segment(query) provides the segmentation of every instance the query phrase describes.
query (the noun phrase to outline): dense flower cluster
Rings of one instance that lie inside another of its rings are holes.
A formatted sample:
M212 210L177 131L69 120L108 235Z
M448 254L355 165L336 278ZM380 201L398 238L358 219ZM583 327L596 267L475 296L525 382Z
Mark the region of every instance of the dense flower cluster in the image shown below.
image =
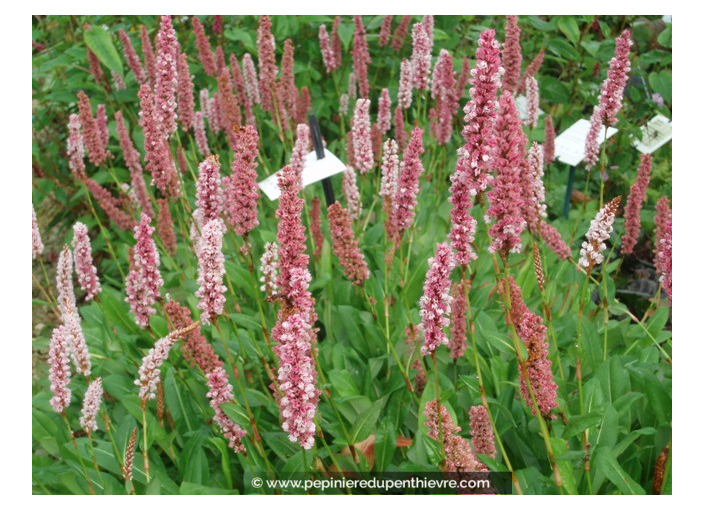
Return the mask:
M209 324L215 321L216 317L222 314L224 306L227 287L222 284L225 271L224 258L222 251L223 236L226 230L224 223L221 219L215 218L206 222L203 226L197 249L198 261L198 277L197 282L199 288L194 295L200 299L198 306L202 311L200 318L204 324Z
M147 326L151 315L156 314L156 309L152 306L160 296L159 288L164 284L159 270L160 258L152 236L155 228L150 226L151 220L146 214L142 213L140 222L134 229L134 237L136 241L130 266L130 271L126 280L126 300L130 305L130 311L135 317L136 323L143 328Z
M400 166L399 176L394 206L396 218L395 225L400 235L411 227L415 214L415 210L417 203L417 196L419 192L419 182L420 176L424 169L420 157L425 151L422 140L423 131L417 127L412 132L411 139L404 152L404 156L403 161Z
M650 177L652 158L649 154L642 154L641 161L638 170L636 180L631 187L625 208L624 214L625 222L625 232L622 238L621 254L627 254L632 253L638 239L640 232L640 212L643 204L646 198L646 192Z
M66 408L70 405L71 397L71 391L69 387L71 375L69 360L69 345L68 334L65 326L61 325L53 330L49 345L49 373L50 389L53 395L49 402L57 413L63 413Z
M557 407L557 387L551 369L552 362L548 359L548 344L546 340L547 327L542 324L542 318L532 313L528 308L523 300L521 289L512 277L509 277L508 283L511 303L511 316L518 336L524 344L528 353L528 358L521 370L521 381L520 388L522 396L534 415L536 412L533 397L540 413L546 419L552 418L551 411Z
M371 170L373 166L374 160L371 135L371 124L369 112L370 100L361 98L357 100L354 112L352 131L352 136L354 151L355 167L363 174Z
M450 274L454 266L451 248L446 242L436 246L435 257L429 259L429 267L424 286L424 293L420 301L420 313L425 341L421 349L422 355L433 354L439 345L446 345L450 342L443 329L450 324L449 315L453 299L450 293L451 282Z
M156 52L156 81L154 87L154 92L157 120L161 133L165 138L169 138L176 131L177 109L176 92L178 85L178 63L180 48L170 15L162 15L160 27L157 35Z
M444 471L463 473L468 472L487 471L486 467L478 460L468 441L456 434L462 429L455 425L447 409L436 400L431 400L426 403L424 411L426 419L425 425L428 429L428 436L437 441L442 441L442 445L445 455Z
M493 181L492 189L487 195L491 202L486 215L495 221L489 232L492 239L489 252L498 253L505 259L510 252L516 253L522 249L521 234L527 225L523 215L524 193L521 181L521 174L525 153L526 139L515 103L510 94L505 93L501 96L499 117L497 121L496 128L499 135L494 162L496 170L496 177Z
M228 446L233 449L236 453L246 453L246 448L242 443L242 439L247 433L243 430L227 416L221 408L222 404L234 401L233 387L228 382L226 371L221 367L217 367L208 373L208 383L209 391L206 396L210 399L210 404L215 413L214 422L217 423L224 436L228 441Z
M471 406L469 413L470 423L470 431L472 438L472 445L475 453L488 456L495 459L496 453L493 430L486 407L483 405Z
M74 236L72 242L74 253L74 261L80 287L86 292L86 301L90 301L102 291L96 268L93 264L91 244L89 239L87 226L81 222L77 222L74 226Z
M135 192L143 212L150 216L153 216L153 210L144 179L142 166L139 153L134 146L126 127L123 115L120 110L115 113L116 128L125 163L130 172L132 188Z
M259 224L257 217L257 202L259 198L259 193L257 185L257 172L258 142L259 138L256 128L252 126L246 126L234 133L234 155L231 175L223 179L224 194L226 198L225 203L225 218L228 224L239 235L245 236Z
M147 355L143 357L141 365L138 372L140 377L133 382L139 387L139 396L142 401L150 400L156 398L157 389L161 376L161 366L168 357L171 348L178 339L176 332L173 332L155 343L154 347L150 349Z
M36 214L34 209L34 205L32 203L32 258L35 259L43 253L44 249L38 225Z
M359 190L357 184L357 179L355 169L348 165L343 174L342 188L349 215L352 220L358 219L362 213L362 205Z
M429 89L431 68L431 53L432 47L426 27L421 23L416 23L412 28L413 49L411 61L412 71L412 78L413 88L423 91Z
M352 55L355 75L359 88L359 96L367 100L370 91L369 86L367 72L367 67L371 60L366 39L366 32L360 15L354 16L355 31L353 41L353 46Z
M83 402L82 409L82 415L80 419L80 424L89 435L93 432L97 430L98 426L96 419L102 402L103 392L102 379L99 377L91 382L86 391Z
M344 269L345 276L355 285L361 285L370 275L365 258L358 246L351 224L351 217L348 211L343 208L338 201L328 207L328 216L332 238L332 244L333 251Z
M514 15L508 15L506 18L506 38L502 55L502 62L505 70L504 85L504 91L511 93L516 91L520 83L522 58L520 42L520 35L521 31L518 25L518 17Z
M223 363L214 350L212 346L201 333L199 324L183 335L183 341L181 345L181 350L185 358L193 365L197 366L202 370L204 374L208 374L218 367L222 367ZM193 323L190 310L186 307L171 299L164 307L165 312L172 325L170 331L180 330L189 328Z
M605 241L609 239L612 231L616 212L622 198L618 196L604 206L590 223L590 227L586 235L586 239L582 244L580 251L580 255L579 264L586 269L589 274L595 265L601 264L604 260L603 252L606 248Z
M257 39L257 43L259 64L259 94L262 107L265 111L274 112L274 96L276 84L276 75L278 70L276 62L275 51L275 40L271 30L272 26L270 17L265 15L260 17ZM249 72L245 64L244 69L245 81ZM260 101L254 101L256 104Z

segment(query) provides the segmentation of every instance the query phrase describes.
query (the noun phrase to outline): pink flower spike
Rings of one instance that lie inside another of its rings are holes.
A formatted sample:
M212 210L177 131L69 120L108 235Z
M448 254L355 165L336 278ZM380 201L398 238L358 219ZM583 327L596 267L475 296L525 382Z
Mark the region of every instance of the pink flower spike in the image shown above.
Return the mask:
M496 124L496 130L499 136L494 163L496 170L496 177L493 182L491 191L487 194L490 204L486 215L495 221L489 232L492 242L489 249L491 253L499 253L505 261L509 253L517 253L522 249L521 234L527 226L523 215L524 195L521 179L521 172L524 164L526 137L523 131L520 118L512 96L505 91L501 98L499 117Z
M128 35L124 30L120 29L118 33L123 48L123 52L128 65L132 71L136 79L139 84L146 83L148 78L141 61Z
M73 257L68 245L64 245L57 262L56 273L57 303L62 316L62 321L65 323L68 317L76 312L76 302L73 283Z
M86 178L85 169L85 161L84 163L85 152L81 130L82 128L78 114L70 114L69 118L68 129L69 133L67 141L67 153L69 160L69 167L75 177L81 179Z
M334 52L330 43L330 39L325 25L320 25L319 30L319 37L322 57L326 68L327 73L330 73L337 68L337 64Z
M453 298L450 294L451 281L450 274L455 265L450 247L447 243L437 244L435 257L429 259L429 267L424 286L424 293L420 301L420 313L425 341L421 349L421 355L433 354L439 345L447 345L449 340L443 329L450 325L449 312Z
M399 174L399 168L398 145L393 139L387 139L383 146L382 169L382 175L379 195L386 197L393 197L396 193Z
M83 332L80 325L80 317L77 310L73 284L73 258L69 247L65 245L59 257L56 272L57 300L69 346L69 352L77 372L87 377L91 375L91 361Z
M504 92L515 93L520 84L522 56L521 54L520 35L521 31L518 25L518 17L514 15L508 15L506 18L506 38L502 55L502 61L505 71Z
M267 298L270 298L276 296L278 288L276 283L277 279L278 263L278 247L277 243L267 242L264 247L264 252L261 258L260 265L260 271L262 275L259 281L263 283L259 290L265 293Z
M355 169L348 165L346 169L343 173L342 187L348 212L351 219L354 220L358 219L362 213L362 207L359 190L357 184L357 179Z
M223 363L217 355L211 345L201 333L200 324L191 328L183 337L183 342L181 346L181 351L192 366L197 366L206 374L223 365ZM186 307L181 305L175 301L171 300L165 305L164 310L171 324L170 331L173 332L178 330L187 329L194 324L192 319L190 310Z
M218 72L211 46L200 20L197 16L193 16L192 21L192 26L195 37L195 42L201 63L206 74L212 77L217 77Z
M42 242L34 206L32 203L32 258L35 259L41 255L44 250L44 246Z
M178 118L185 131L189 130L193 127L194 117L194 112L193 83L188 64L186 53L181 53L178 59L178 88L177 92L178 105Z
M629 56L632 43L629 30L624 30L622 34L617 38L616 42L615 55L609 63L609 69L607 73L607 79L603 82L600 94L600 105L601 123L608 127L613 126L618 120L616 116L621 108L623 103L624 90L628 80L628 73L631 69L630 65Z
M528 108L527 106L527 116L525 123L532 129L536 129L539 116L539 88L537 80L533 76L526 78L526 91Z
M328 216L333 245L333 251L344 269L345 276L351 281L353 285L362 286L364 281L368 279L370 275L366 260L358 246L358 242L355 238L351 223L351 218L349 213L341 206L338 201L328 207Z
M657 256L658 261L656 265L661 271L660 281L668 296L672 299L672 288L673 284L672 265L673 256L672 245L672 220L670 219L666 223L662 237L657 238L658 248L659 250Z
M223 182L225 201L225 218L227 223L238 235L247 236L259 223L257 217L257 203L259 196L257 181L257 171L258 143L259 137L255 126L246 126L233 134L234 142L234 156L232 166L232 175L223 178Z
M355 30L353 42L353 49L352 54L353 58L354 70L359 86L359 94L361 98L367 99L369 96L369 86L367 72L367 66L371 61L368 47L366 39L366 33L361 16L354 16Z
M102 144L103 149L107 151L107 146L109 142L109 131L107 123L107 119L106 108L104 104L99 104L97 107L95 120L96 126L100 135L100 140Z
M481 454L493 458L496 456L496 450L493 430L486 407L482 405L471 406L469 413L470 423L470 431L472 438L472 444L475 454Z
M201 212L203 224L220 217L223 207L223 192L221 187L220 166L219 157L216 155L211 155L200 163L197 184L197 195L196 204Z
M394 115L394 138L398 145L399 150L404 151L406 146L407 138L407 133L405 127L404 113L401 105L397 105Z
M321 256L323 244L324 244L324 238L322 230L321 217L321 200L316 196L311 199L310 218L310 230L314 243L314 255L317 259Z
M302 175L305 165L305 156L308 154L311 142L310 141L310 130L307 124L299 124L297 127L297 133L294 148L291 156L290 165L295 173L298 175L299 179L302 179Z
M178 85L177 70L177 64L180 52L180 47L172 24L170 15L162 15L160 27L157 37L156 58L156 81L154 88L155 105L158 117L158 122L161 133L167 139L171 137L176 130L177 109L176 90Z
M589 274L595 265L601 264L604 260L603 251L607 249L605 242L609 239L612 231L616 212L622 198L618 196L603 207L597 214L594 220L591 221L590 227L586 235L586 239L581 246L579 264L586 269Z
M501 65L499 44L495 39L494 30L486 30L481 34L477 51L475 68L471 70L471 79L470 100L465 107L465 126L462 132L466 145L458 151L459 157L455 171L466 175L469 192L472 196L485 190L491 179L490 170L493 164L492 160L496 146L496 135L494 129L498 109L497 92L501 84L501 77L504 71Z
M369 111L370 103L369 99L358 99L355 107L352 131L355 164L360 173L364 174L372 169L374 161L371 136L371 125Z
M399 237L411 227L415 216L415 208L417 205L417 198L420 188L419 180L421 174L424 170L420 157L425 151L422 140L423 132L420 128L416 127L412 132L411 139L404 153L403 161L400 166L400 170L396 196L394 202L394 206L396 213L396 217L395 224L399 231Z
M152 173L152 183L168 197L177 197L180 193L180 188L177 171L165 137L161 129L154 97L148 85L143 84L138 94L140 100L140 125L143 129L146 168Z
M646 198L646 193L650 178L652 159L649 154L642 154L641 160L636 179L630 190L624 212L625 222L624 226L625 230L622 240L621 254L632 254L640 233L640 214L642 206Z
M391 101L388 88L384 88L381 93L378 103L378 108L377 125L382 134L386 133L391 127Z
M660 261L658 255L661 250L659 240L664 239L668 221L672 220L672 212L670 206L669 199L665 196L660 198L656 204L656 212L654 220L655 224L655 229L653 235L654 241L654 263L656 270L659 274L663 273L665 269L659 265Z
M153 209L146 186L143 175L143 169L140 160L139 152L135 148L127 130L122 112L118 110L115 115L116 128L123 154L123 158L127 167L130 171L132 188L135 192L142 210L149 216L153 216Z
M408 28L413 17L409 15L404 15L398 25L394 33L392 44L392 48L395 52L399 52L404 46L408 31Z
M89 436L99 428L96 419L99 412L103 396L103 392L102 379L99 377L91 382L86 391L83 402L82 411L82 415L80 419L80 424Z
M585 143L585 166L588 171L598 164L600 153L600 141L599 136L603 125L601 119L602 114L599 106L595 106L590 122L590 126Z
M280 317L272 332L273 337L277 344L274 349L279 360L278 381L282 395L279 399L280 414L282 422L282 429L289 434L289 440L298 443L306 450L312 448L315 441L314 436L316 428L314 423L320 392L316 387L317 375L311 352L311 339L313 335L308 318L301 312L290 315L284 319Z
M178 339L177 332L173 332L155 343L154 347L150 349L147 355L143 357L142 363L139 369L139 379L134 381L139 388L139 398L144 402L155 398L158 384L161 378L161 367L168 357L171 348Z
M563 260L568 260L572 254L570 247L565 242L557 229L544 221L540 223L540 236L546 244L557 256L559 258Z
M204 115L203 111L197 111L194 115L193 129L196 143L199 152L202 157L207 157L211 155L211 151L209 147L207 136L205 128Z
M246 93L250 101L254 104L260 104L261 100L261 96L259 90L259 83L255 66L250 54L246 53L242 60L242 70Z
M227 231L222 219L216 218L206 222L202 229L197 251L199 265L197 282L200 287L194 295L200 299L198 306L202 311L200 318L204 324L211 324L223 312L227 287L222 284L225 271L225 260L222 251L223 235Z
M431 43L425 26L421 23L416 23L412 28L413 48L411 63L413 76L412 80L413 88L423 91L429 89L431 68Z
M544 156L544 162L547 167L555 161L555 132L552 117L550 116L546 116L545 121L545 131L543 148Z
M92 114L92 109L89 99L83 91L78 91L78 103L80 123L82 130L83 141L88 152L88 158L91 163L97 166L101 165L108 156L99 128Z
M71 374L69 360L69 347L68 335L65 326L61 325L53 330L49 345L49 376L50 388L53 394L50 403L54 410L58 413L63 413L69 407L71 399L71 392L69 385L71 378Z
M426 404L423 412L426 418L425 425L428 429L428 436L435 441L442 441L442 445L445 455L444 471L452 473L464 473L484 471L488 469L477 458L468 441L456 434L462 429L455 425L452 418L446 408L436 400L430 400Z
M391 27L393 19L393 16L389 15L385 15L383 19L380 27L379 36L379 45L382 47L386 46L389 42L391 35Z
M539 231L538 224L543 218L547 217L545 199L545 190L543 180L544 173L543 166L543 149L537 142L533 142L528 154L527 163L524 167L521 174L523 189L523 215L529 226L532 231Z
M291 271L295 268L307 268L309 258L306 253L307 249L305 231L302 221L303 200L299 195L302 188L300 177L289 164L283 168L278 180L278 184L281 194L276 216L279 220L277 236L277 240L279 247L279 274L276 282L284 296L290 296L292 287Z
M147 327L151 315L156 314L156 309L152 306L160 296L159 288L164 284L159 271L160 258L152 236L155 228L150 226L151 218L142 212L140 223L134 229L134 235L136 242L133 253L133 259L126 281L126 300L130 305L130 311L135 317L135 322L141 327Z
M88 230L85 224L78 222L74 226L74 235L72 243L74 253L75 267L81 289L86 292L86 301L89 301L96 297L101 291L101 286L97 274L97 270L93 263L91 245L88 234Z
M262 108L266 111L270 112L274 112L274 103L273 96L276 83L277 66L275 54L275 40L271 30L272 26L270 17L265 15L259 18L259 26L258 30L257 41L259 64L259 90ZM246 64L245 66L245 78L247 75Z
M226 372L222 367L218 367L207 374L209 391L206 396L210 399L210 404L215 413L213 421L217 423L223 435L229 441L228 446L233 449L236 453L246 453L246 448L242 443L242 439L247 433L243 430L227 416L221 408L221 404L233 402L234 400L233 388L228 381Z
M160 239L165 250L172 255L174 255L176 251L176 240L173 221L169 207L169 200L162 198L157 199L159 210L157 220L157 232Z
M409 61L405 59L401 61L400 68L400 74L397 101L399 106L405 109L411 108L412 102L413 72L413 64Z
M156 82L156 58L154 54L154 50L148 33L146 27L142 25L140 33L142 52L143 57L148 76L148 83L153 87ZM147 82L140 82L141 85Z

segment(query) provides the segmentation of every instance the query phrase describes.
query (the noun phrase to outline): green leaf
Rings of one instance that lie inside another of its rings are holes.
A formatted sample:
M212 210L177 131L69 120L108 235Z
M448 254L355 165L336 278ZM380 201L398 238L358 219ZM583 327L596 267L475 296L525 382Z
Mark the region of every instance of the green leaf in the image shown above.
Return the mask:
M375 471L384 472L390 463L396 448L396 433L392 422L388 418L383 420L377 431L374 448L375 458Z
M557 25L559 29L573 44L577 44L580 34L579 26L573 16L561 16L558 21Z
M566 492L571 495L577 494L577 487L572 462L571 460L554 460L557 466L559 471L563 487ZM566 440L559 438L550 438L550 442L556 459L564 455L568 452L568 446Z
M84 41L88 47L109 70L113 71L121 76L123 75L122 64L120 57L113 43L109 32L99 27L94 26L84 32Z
M602 413L592 412L584 415L570 417L566 428L563 437L568 439L575 436L583 431L596 425L602 420Z
M658 73L650 73L648 77L648 81L654 92L659 93L667 104L672 101L672 71L664 70Z
M602 449L598 450L595 454L594 464L596 469L601 471L620 491L622 494L635 495L645 495L645 490L633 480L629 474L621 467L611 449Z
M350 442L354 444L365 439L374 431L376 423L383 407L386 402L386 397L373 403L372 406L357 418L350 431Z

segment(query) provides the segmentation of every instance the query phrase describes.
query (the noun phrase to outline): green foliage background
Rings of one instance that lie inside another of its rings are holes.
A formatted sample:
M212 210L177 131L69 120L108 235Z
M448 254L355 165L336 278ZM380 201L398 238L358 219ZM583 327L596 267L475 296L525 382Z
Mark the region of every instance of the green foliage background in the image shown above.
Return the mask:
M247 434L248 456L234 455L213 423L205 379L175 348L162 370L167 418L159 424L153 402L147 411L152 482L146 485L139 444L135 458L136 493L194 494L267 492L248 483L255 474L312 471L335 462L352 471L439 471L438 445L426 437L421 411L438 392L467 438L469 407L481 403L472 345L464 358L454 364L445 348L438 351L439 390L430 376L424 392L411 396L384 335L384 231L380 204L375 201L378 176L360 180L364 215L355 227L372 274L363 292L348 284L327 240L320 259L311 259L312 287L318 306L320 387L323 391L317 423L325 436L307 456L283 432L260 357L272 356L264 347L256 285L239 253L239 240L228 234L225 247L227 272L233 286L220 327L246 387L225 412L250 432L245 400L262 436L258 447ZM573 249L573 261L559 261L548 249L541 249L548 280L546 294L564 377L552 366L559 388L559 410L549 432L564 486L556 486L538 423L520 397L518 366L497 294L493 263L486 250L487 234L479 213L478 260L472 264L471 312L479 364L497 429L524 493L588 493L587 465L594 494L651 494L657 457L670 444L662 493L671 491L672 386L670 308L655 291L622 292L637 287L640 271L651 267L654 205L660 196L671 194L671 147L669 143L654 154L652 178L642 216L642 234L635 256L623 260L618 253L624 220L617 218L612 238L614 251L587 306L582 332L586 355L582 365L586 411L580 413L575 376L578 295L584 278L575 268L580 243L598 208L598 199L572 205L568 218L561 217L568 169L558 162L549 168L546 177L548 216ZM119 150L112 115L122 109L140 153L143 145L138 123L137 83L123 60L117 30L125 29L139 50L138 28L145 24L153 37L159 27L155 16L33 17L33 200L49 253L46 257L51 282L51 259L70 238L74 221L88 224L103 289L99 302L79 306L95 372L104 379L109 433L103 420L92 440L101 474L95 471L87 437L77 437L78 452L61 417L51 410L45 360L52 324L51 303L35 288L33 303L33 492L87 494L80 456L98 493L125 494L120 465L131 429L141 426L142 414L134 381L140 361L155 340L169 331L160 313L151 320L151 334L137 327L128 312L121 273L126 271L132 233L118 230L101 214L104 233L88 207L86 194L69 173L65 150L68 115L76 111L76 92L84 89L94 105L106 103L110 120L112 167L89 168L90 176L108 188L130 180ZM528 16L519 18L524 66L543 48L547 54L538 75L542 109L554 117L557 133L591 114L619 32L629 27L633 34L632 72L616 135L609 141L606 197L626 195L635 178L639 155L630 140L656 112L672 117L672 27L655 16ZM449 230L448 182L461 141L459 114L451 143L439 148L426 128L424 164L430 180L423 178L407 282L391 284L390 345L409 366L405 330L409 322L419 324L418 306L429 258ZM345 16L340 27L344 67L328 76L322 63L317 34L320 23L331 27L333 16L274 17L278 59L286 37L294 41L296 85L308 87L329 149L344 159L349 120L338 116L339 96L346 91L354 24ZM478 35L488 27L503 41L503 17L436 16L434 56L444 47L454 56L457 72L465 55L473 62ZM382 87L388 87L395 105L400 59L411 56L410 34L399 54L377 44L382 16L363 16L372 57L369 73L373 110ZM181 235L175 256L162 255L164 291L196 312L197 264L186 236ZM222 35L210 38L230 55L256 54L256 17L227 17ZM292 147L289 138L280 142L274 123L258 110L262 178L288 162ZM531 310L542 315L542 301L533 270L531 252L510 256L510 267ZM198 89L217 86L201 69L188 20L179 17L173 20ZM256 261L265 242L276 240L275 203L260 198L259 226L251 236ZM86 45L97 54L105 68L123 76L128 88L105 93L88 71ZM77 430L85 381L73 380L74 401L67 413L72 429ZM348 447L373 436L374 466L362 455L350 456ZM598 178L586 185L586 172L579 167L575 189L598 197ZM226 170L233 158L224 139L210 139ZM195 173L199 160L193 142L182 137L189 169ZM213 328L202 330L224 360L223 341ZM275 307L266 303L262 318L270 330L275 322ZM174 204L173 213L181 233L186 225L182 207ZM495 461L483 459L492 470L507 469L501 453ZM195 199L195 182L187 177L185 184L191 207ZM543 142L543 116L530 139ZM415 116L415 102L409 123L426 127L427 118ZM313 185L303 191L307 202L323 190ZM587 430L591 457L585 460L581 440ZM609 305L605 323L602 304L604 287ZM107 251L106 237L116 249L116 260ZM41 266L33 265L34 275L44 283ZM337 197L341 196L339 175L333 180ZM398 446L399 437L411 439L411 446ZM208 34L213 18L202 17ZM664 100L661 107L652 98L656 92ZM392 274L402 271L397 257Z

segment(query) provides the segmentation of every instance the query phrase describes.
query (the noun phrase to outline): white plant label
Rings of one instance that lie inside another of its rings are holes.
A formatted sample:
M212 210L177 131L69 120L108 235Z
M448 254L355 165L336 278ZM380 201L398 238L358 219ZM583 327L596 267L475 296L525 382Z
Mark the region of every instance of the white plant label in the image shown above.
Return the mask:
M333 154L324 148L325 158L318 160L314 150L305 156L304 168L302 174L302 184L304 188L323 179L342 172L346 169L346 165ZM278 177L282 170L280 170L258 183L259 188L263 191L270 200L277 200L280 196L281 192L278 186Z
M633 146L642 153L651 154L672 139L672 121L662 115L658 114L645 125L641 127L642 135L642 140L634 140Z
M590 126L590 121L585 119L580 119L557 137L555 140L555 157L560 161L571 166L577 166L585 159L585 145ZM602 126L597 138L599 145L603 144L605 127ZM607 138L611 138L618 130L610 126L607 134Z

